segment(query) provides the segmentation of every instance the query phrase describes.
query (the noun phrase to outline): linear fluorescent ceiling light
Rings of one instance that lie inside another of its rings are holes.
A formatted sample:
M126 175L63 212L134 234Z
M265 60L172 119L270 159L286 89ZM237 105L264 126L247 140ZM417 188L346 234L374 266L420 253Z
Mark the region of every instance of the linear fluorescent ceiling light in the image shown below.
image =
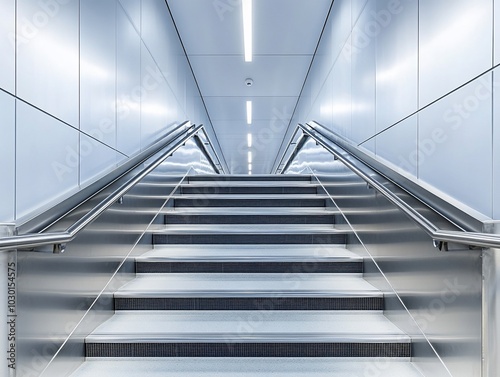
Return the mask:
M252 124L252 101L248 101L246 102L247 120L247 124L250 125Z
M248 171L251 172L252 170L252 164L248 164Z
M252 153L250 150L248 153L248 163L251 164L252 162Z
M253 147L252 146L252 135L253 134L249 133L247 135L247 143L249 148Z
M242 0L243 25L244 37L245 62L251 62L253 55L253 50L252 43L253 45L252 17L252 0Z

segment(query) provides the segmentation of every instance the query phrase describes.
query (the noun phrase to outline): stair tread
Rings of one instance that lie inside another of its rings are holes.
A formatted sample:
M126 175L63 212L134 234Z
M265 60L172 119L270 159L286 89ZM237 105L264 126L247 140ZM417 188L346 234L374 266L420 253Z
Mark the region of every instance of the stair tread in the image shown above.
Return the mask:
M182 341L217 342L229 339L248 342L397 342L406 343L411 339L380 312L354 311L343 312L333 311L269 311L262 313L251 311L121 311L101 325L87 338L87 342L154 341Z
M322 245L239 245L175 245L169 246L157 245L155 248L136 258L137 261L144 262L175 261L268 261L286 262L291 261L329 261L333 262L352 261L363 261L363 258L341 246L330 245L326 246Z
M71 377L86 377L95 376L120 377L124 376L131 377L189 377L212 376L243 377L271 376L282 377L297 377L307 375L313 377L345 377L375 375L374 372L381 372L377 375L388 377L423 377L407 359L400 360L384 358L361 359L349 360L345 358L170 358L166 359L156 358L118 358L116 359L91 359L84 363Z
M267 200L276 199L301 200L324 199L328 199L329 196L321 194L183 194L181 195L175 195L171 198L176 199L201 200L206 199L222 199L230 201L231 200L238 200L242 199L249 200Z
M325 215L325 216L338 214L340 212L332 207L265 207L261 208L257 207L201 207L172 207L167 209L163 214L170 215L304 215Z
M352 231L347 225L321 224L280 224L278 229L269 225L251 224L164 224L151 227L155 233L180 234L208 234L212 235L221 234L256 234L254 233L263 234L332 234L338 233L340 234L351 233Z
M275 295L291 297L359 297L363 296L381 297L382 293L372 285L363 279L360 274L321 274L267 273L263 274L251 273L246 274L236 273L173 273L161 274L139 274L136 278L125 285L115 293L115 297L197 297L201 295L205 297L277 297Z

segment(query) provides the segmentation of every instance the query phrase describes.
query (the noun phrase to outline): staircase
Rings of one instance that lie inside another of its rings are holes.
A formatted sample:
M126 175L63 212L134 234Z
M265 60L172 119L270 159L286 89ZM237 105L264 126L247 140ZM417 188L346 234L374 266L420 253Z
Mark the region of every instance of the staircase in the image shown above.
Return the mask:
M336 213L308 176L193 176L180 189L165 219L165 228L154 234L154 249L135 260L137 277L115 293L115 315L95 330L86 340L86 361L71 377L106 376L305 376L421 376L410 362L411 340L383 315L384 295L363 279L363 259L345 248L347 229L335 225Z

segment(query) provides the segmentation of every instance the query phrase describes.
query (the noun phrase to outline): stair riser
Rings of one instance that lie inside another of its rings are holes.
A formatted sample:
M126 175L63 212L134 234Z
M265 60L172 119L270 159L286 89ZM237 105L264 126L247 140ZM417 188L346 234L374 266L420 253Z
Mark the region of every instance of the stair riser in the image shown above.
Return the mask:
M165 224L292 224L315 225L334 224L335 219L335 215L165 215Z
M363 273L363 262L136 262L136 273Z
M115 310L256 310L260 311L265 310L384 310L383 297L212 297L195 297L191 298L183 297L168 297L150 298L128 297L115 297Z
M194 207L325 207L325 200L323 199L310 198L306 199L265 199L261 198L257 199L212 199L201 196L197 198L190 199L186 198L178 198L174 200L174 207L180 208L185 207L191 208Z
M317 189L315 186L307 187L258 187L260 186L252 187L235 187L213 186L195 187L183 186L181 189L181 194L188 195L203 195L226 194L298 194L317 194Z
M298 176L282 175L260 176L247 176L241 175L243 176L193 176L188 178L188 182L227 182L250 181L254 182L257 181L261 181L274 182L278 181L283 182L283 181L290 182L311 182L311 176Z
M262 234L187 234L153 234L153 242L155 245L166 244L261 244L346 244L346 236L342 234Z
M378 357L411 357L411 347L409 343L279 343L232 343L230 339L228 342L214 343L86 343L86 357Z

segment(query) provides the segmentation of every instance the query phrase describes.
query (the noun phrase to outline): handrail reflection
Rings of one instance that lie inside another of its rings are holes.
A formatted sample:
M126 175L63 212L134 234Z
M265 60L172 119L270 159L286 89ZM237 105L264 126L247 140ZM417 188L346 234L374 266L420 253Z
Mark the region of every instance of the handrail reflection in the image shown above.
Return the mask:
M348 159L344 158L346 154L351 157L355 157L330 137L325 132L321 132L321 126L315 122L316 128L309 125L298 124L296 131L300 129L306 135L310 137L350 169L372 187L382 194L389 201L396 206L415 222L433 239L435 246L441 248L446 247L445 243L457 243L475 247L496 248L500 248L500 236L493 234L477 232L457 231L445 230L441 229L388 189L360 169ZM284 152L286 154L291 145L289 145ZM328 132L336 136L334 132L328 130ZM289 157L289 159L293 157L293 152ZM365 165L363 162L358 159L360 162Z
M65 249L65 244L70 242L85 228L95 220L107 209L122 198L123 196L146 176L161 164L178 149L182 147L187 141L195 136L199 131L203 130L203 125L194 126L189 122L184 122L177 128L183 130L174 140L160 141L151 147L152 152L135 164L134 167L117 178L114 182L159 153L162 153L155 160L133 177L119 187L77 221L64 231L58 232L50 232L21 235L0 238L0 250L29 249L42 246L50 245L54 245L54 253L62 253ZM211 162L216 166L220 166L220 160L217 162Z

